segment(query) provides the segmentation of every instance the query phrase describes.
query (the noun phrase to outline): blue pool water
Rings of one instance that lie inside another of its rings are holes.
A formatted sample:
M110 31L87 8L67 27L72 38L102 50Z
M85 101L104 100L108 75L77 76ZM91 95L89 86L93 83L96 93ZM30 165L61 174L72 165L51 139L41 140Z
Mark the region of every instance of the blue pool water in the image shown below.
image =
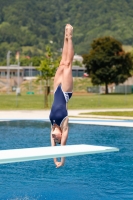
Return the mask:
M133 199L133 128L124 128L116 127L70 124L70 130L68 142L67 144L84 144L101 145L118 147L121 151L117 152L71 157L66 158L65 166L61 168L56 169L52 159L43 160L8 164L0 165L0 200L75 200L128 200ZM10 122L0 122L0 149L24 148L31 147L50 146L50 124L42 121L12 121Z

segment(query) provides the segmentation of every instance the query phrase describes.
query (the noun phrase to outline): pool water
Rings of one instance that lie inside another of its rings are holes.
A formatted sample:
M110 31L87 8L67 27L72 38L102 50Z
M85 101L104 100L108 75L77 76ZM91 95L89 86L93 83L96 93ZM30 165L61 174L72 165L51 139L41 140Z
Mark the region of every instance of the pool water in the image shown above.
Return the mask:
M133 199L133 128L114 127L89 125L70 124L70 130L67 144L86 144L111 146L118 147L121 151L117 152L98 154L70 157L66 158L65 167L56 169L52 159L6 164L0 165L0 200L75 200L128 200ZM31 147L35 147L50 146L50 125L48 122L38 121L11 121L9 122L0 122L0 149L26 148Z

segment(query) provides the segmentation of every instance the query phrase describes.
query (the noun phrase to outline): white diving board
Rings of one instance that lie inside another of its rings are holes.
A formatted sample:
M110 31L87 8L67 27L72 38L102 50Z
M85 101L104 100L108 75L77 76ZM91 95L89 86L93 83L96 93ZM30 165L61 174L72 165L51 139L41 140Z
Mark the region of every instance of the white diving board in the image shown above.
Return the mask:
M80 155L89 154L101 153L110 152L119 151L119 149L114 147L98 146L82 144L78 144L80 145L75 145L57 146L31 148L18 149L4 150L0 150L0 164L2 164L18 162L28 161L45 159L63 157L76 156Z

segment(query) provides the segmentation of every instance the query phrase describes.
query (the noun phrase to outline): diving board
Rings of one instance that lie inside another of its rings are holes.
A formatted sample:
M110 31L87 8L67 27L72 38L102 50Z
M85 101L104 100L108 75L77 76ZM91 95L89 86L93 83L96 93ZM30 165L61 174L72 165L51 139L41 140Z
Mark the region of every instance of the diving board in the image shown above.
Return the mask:
M12 163L16 162L20 162L36 160L46 159L58 157L65 157L82 155L86 154L90 154L101 153L110 152L119 151L119 149L114 147L98 146L82 144L78 144L80 145L75 145L57 146L31 148L18 149L4 150L0 150L0 164Z

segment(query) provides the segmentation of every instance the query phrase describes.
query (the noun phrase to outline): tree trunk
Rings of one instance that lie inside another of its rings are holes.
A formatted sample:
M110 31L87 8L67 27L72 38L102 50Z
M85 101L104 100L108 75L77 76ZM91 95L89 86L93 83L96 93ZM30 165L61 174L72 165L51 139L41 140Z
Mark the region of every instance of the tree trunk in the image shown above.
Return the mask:
M44 87L44 108L48 108L48 80L46 80L46 83Z
M108 94L108 85L109 84L105 83L105 94Z

